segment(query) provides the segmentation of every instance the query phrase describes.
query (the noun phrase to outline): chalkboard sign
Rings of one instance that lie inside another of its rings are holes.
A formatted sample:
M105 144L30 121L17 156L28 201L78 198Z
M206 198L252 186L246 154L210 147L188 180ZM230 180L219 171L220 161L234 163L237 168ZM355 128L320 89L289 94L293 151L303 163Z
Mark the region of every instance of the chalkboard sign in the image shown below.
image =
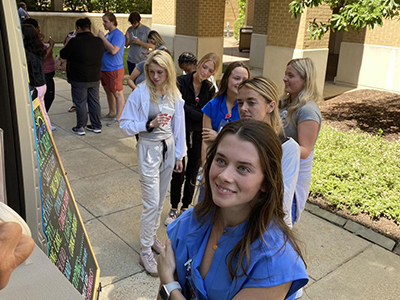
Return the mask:
M72 192L55 144L38 98L33 103L33 110L36 135L36 142L39 164L41 187L43 230L47 238L47 255L51 261L83 296L87 300L96 298L100 270L89 240Z

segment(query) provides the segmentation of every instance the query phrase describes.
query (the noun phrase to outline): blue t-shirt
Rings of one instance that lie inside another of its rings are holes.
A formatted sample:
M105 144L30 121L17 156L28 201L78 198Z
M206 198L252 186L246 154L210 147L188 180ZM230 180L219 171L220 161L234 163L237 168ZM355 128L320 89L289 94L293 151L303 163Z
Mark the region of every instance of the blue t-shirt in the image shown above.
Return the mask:
M218 242L208 273L203 281L199 269L212 227L211 222L199 223L196 219L191 208L167 227L167 233L172 242L172 246L175 253L176 265L178 280L183 289L183 293L186 293L186 276L187 268L184 264L191 259L190 265L189 280L195 291L198 300L217 300L232 299L241 290L246 288L278 286L288 282L293 282L285 299L294 299L297 290L307 284L308 278L304 263L288 241L284 247L283 233L280 228L272 223L264 234L265 243L260 238L250 246L251 251L249 265L247 269L248 276L243 275L241 268L237 276L232 281L229 275L227 264L232 249L244 236L247 221L233 227L226 227Z
M125 37L123 33L117 28L114 29L114 30L106 34L105 36L108 41L115 46L119 47L119 51L114 55L113 55L105 49L104 54L102 60L102 66L101 71L111 71L118 70L124 67L123 64L123 58L125 42Z
M202 109L202 112L210 118L212 122L212 128L217 132L219 132L221 128L228 122L232 122L240 119L237 101L232 109L230 117L228 114L228 109L226 103L226 95L221 95L209 101Z
M145 80L145 76L144 67L146 61L141 61L143 62L139 62L135 67L140 71L140 75L136 78L135 83L137 85L141 83Z

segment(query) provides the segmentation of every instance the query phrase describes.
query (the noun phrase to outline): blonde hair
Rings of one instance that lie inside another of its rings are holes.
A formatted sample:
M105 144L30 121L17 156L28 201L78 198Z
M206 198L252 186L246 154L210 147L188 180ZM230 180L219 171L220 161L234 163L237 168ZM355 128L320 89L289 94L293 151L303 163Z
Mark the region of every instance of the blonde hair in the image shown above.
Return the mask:
M211 52L212 53L208 53L202 57L200 61L198 62L197 69L196 68L197 72L203 65L205 63L208 61L211 61L215 64L213 76L216 73L219 68L221 64L221 60L219 56L215 53Z
M156 43L155 46L155 50L156 50L161 46L165 46L167 49L165 41L163 40L161 36L157 31L153 30L151 30L148 35L148 39L154 39Z
M149 75L149 65L153 63L164 69L167 73L167 77L165 83L163 87L165 97L172 103L176 102L181 96L181 94L177 86L176 81L176 73L174 63L170 54L165 51L158 50L151 52L145 63L144 67L146 80L146 85L149 91L150 95L150 100L158 104L157 88L151 79Z
M287 93L281 96L281 103L280 108L287 107L288 113L286 127L290 122L294 122L294 116L298 109L305 105L308 101L313 100L317 103L323 99L317 88L316 77L316 72L313 61L309 58L301 58L297 59L293 59L288 62L287 66L292 66L299 74L302 79L306 81L303 90L299 94L297 98L291 103L291 95ZM297 127L297 123L293 125Z
M238 90L239 90L245 87L255 91L259 94L265 99L268 104L274 101L276 105L274 109L270 114L271 127L276 130L277 134L280 134L283 130L281 119L279 115L279 112L277 107L279 100L278 90L276 84L271 80L264 77L259 76L243 81L239 86Z

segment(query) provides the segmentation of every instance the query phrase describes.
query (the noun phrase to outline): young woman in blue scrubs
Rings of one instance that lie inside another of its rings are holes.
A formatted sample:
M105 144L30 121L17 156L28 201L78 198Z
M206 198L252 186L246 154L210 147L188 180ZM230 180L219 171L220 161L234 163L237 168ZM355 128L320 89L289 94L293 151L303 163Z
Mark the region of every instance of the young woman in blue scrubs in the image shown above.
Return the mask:
M242 62L232 62L226 69L220 83L218 92L214 98L204 106L202 110L203 114L203 133L202 131L203 139L203 159L205 156L205 150L214 140L221 129L226 123L240 119L237 102L238 88L241 82L251 77L250 76L250 71L247 66L247 65Z
M166 248L161 250L158 267L162 288L161 299L180 299L236 299L260 299L265 300L294 299L297 290L308 282L305 264L293 234L283 220L284 214L282 205L283 193L283 184L281 168L282 149L280 141L274 129L264 122L252 120L241 120L226 124L208 151L204 171L205 196L203 201L187 211L167 228L169 239L166 243Z

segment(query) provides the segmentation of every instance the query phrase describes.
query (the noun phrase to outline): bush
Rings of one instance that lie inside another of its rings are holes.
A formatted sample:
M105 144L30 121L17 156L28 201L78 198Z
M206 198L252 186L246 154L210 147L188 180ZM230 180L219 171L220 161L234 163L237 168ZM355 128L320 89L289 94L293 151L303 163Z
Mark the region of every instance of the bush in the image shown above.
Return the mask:
M374 220L384 216L400 225L400 141L394 142L389 142L380 137L352 131L348 132L340 132L328 125L323 125L315 149L311 187L311 196L322 196L325 200L340 209L346 207L353 215L361 212L369 214Z
M243 26L245 21L245 16L246 0L237 0L239 5L239 12L238 17L234 24L234 37L237 41L239 39L240 31L240 30Z

